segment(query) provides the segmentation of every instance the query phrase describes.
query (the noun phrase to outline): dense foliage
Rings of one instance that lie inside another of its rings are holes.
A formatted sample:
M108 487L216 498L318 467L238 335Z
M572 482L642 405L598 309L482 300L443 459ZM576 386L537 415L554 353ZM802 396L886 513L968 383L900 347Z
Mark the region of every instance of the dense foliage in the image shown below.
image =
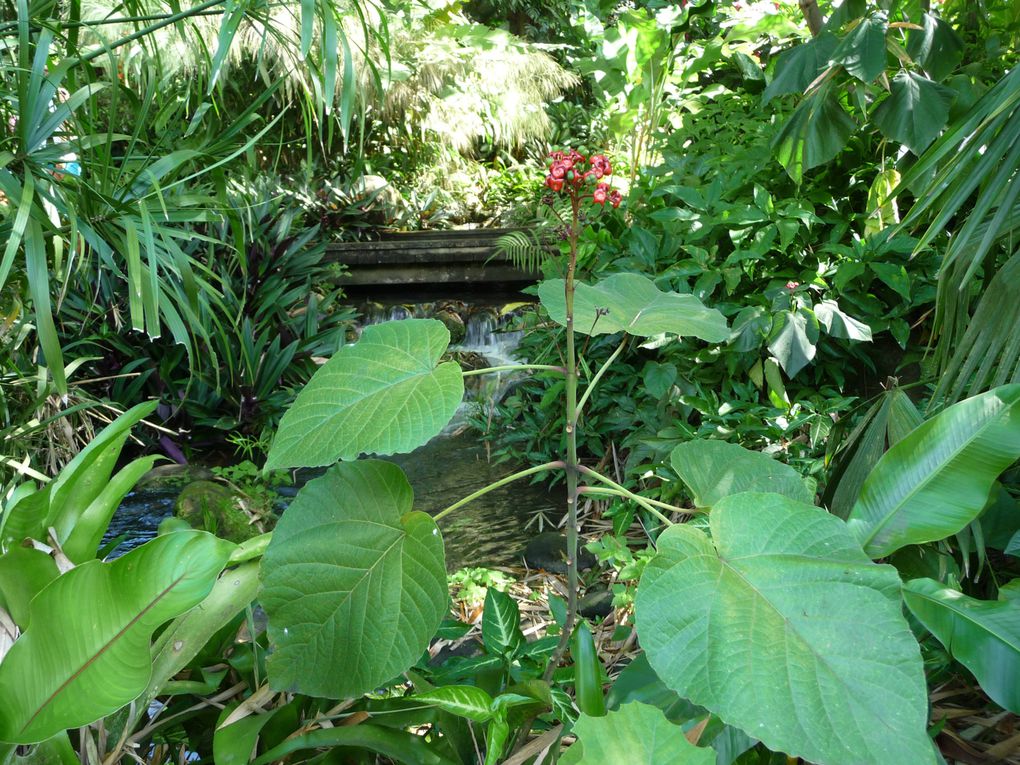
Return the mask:
M171 3L0 0L0 466L0 762L98 762L655 763L898 765L1015 758L1020 697L1020 483L1020 322L1015 235L1020 224L1020 11L1010 2L685 3L527 0ZM325 242L406 229L512 220L525 229L504 241L507 257L542 270L510 392L475 418L494 452L522 468L430 517L390 455L408 453L444 431L463 401L466 377L442 321L414 318L366 326L358 335ZM272 530L237 544L176 520L120 558L103 540L116 509L165 453L179 459L228 440L269 470L319 468ZM467 572L451 581L482 602L453 618L441 521L495 487L530 479L565 483L565 576L537 598L548 616L529 629L505 578ZM613 587L612 619L580 617L582 537ZM476 630L470 656L446 648Z

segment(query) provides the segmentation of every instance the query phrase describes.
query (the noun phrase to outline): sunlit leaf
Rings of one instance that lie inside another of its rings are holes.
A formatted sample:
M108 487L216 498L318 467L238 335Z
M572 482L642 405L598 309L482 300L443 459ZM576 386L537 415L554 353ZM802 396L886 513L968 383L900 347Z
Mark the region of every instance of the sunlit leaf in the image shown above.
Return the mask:
M716 752L709 748L695 746L688 741L682 728L670 722L658 708L647 704L632 702L620 706L618 710L599 717L593 717L583 714L578 719L573 729L578 738L559 761L564 765L605 765L610 762L631 765L716 765Z
M405 670L421 655L446 613L448 597L443 542L435 522L425 513L412 511L413 491L399 467L386 461L370 460L338 464L304 487L278 523L262 563L262 587L259 599L269 616L269 636L273 649L267 663L272 687L331 699L361 695Z
M203 531L183 531L156 538L109 564L93 560L72 569L51 582L31 603L30 625L0 664L0 734L0 741L29 743L43 740L65 729L86 725L132 701L145 689L151 673L150 640L153 631L162 623L199 603L209 592L234 546Z
M875 558L883 557L906 545L939 540L958 532L975 519L985 506L994 483L999 474L1020 457L1020 385L1008 385L955 404L915 429L885 453L864 483L847 523L868 554Z
M725 319L719 311L707 307L693 295L660 291L649 278L633 273L622 273L613 275L591 286L581 283L576 283L574 301L574 330L585 335L613 334L622 331L632 335L647 337L663 333L696 337L709 342L722 342L730 336ZM566 307L563 279L544 280L539 286L539 297L553 320L562 325L566 325Z
M814 306L814 313L819 322L829 335L840 338L868 342L872 341L872 331L868 325L855 319L842 311L836 301L830 300L823 300Z
M636 612L638 634L654 671L676 692L763 741L769 747L821 765L887 765L892 762L931 765L936 761L926 732L927 692L919 648L902 614L899 577L893 567L873 564L841 521L823 510L773 494L745 493L722 499L709 514L711 537L687 524L671 526L658 539L656 556L648 563L637 590Z
M411 319L368 326L357 343L343 347L314 375L284 415L269 453L266 468L324 466L340 460L354 460L361 453L386 454L409 452L438 434L453 416L463 397L463 379L460 365L451 361L439 363L450 341L449 331L439 320Z
M478 722L486 722L493 716L492 707L493 699L487 692L475 686L461 685L441 686L429 691L412 696L414 700L440 708L452 714Z
M795 311L783 311L775 316L772 331L769 338L768 347L776 358L786 374L792 377L814 359L817 351L816 346L819 336L819 320L810 312L805 309L799 309Z
M1020 600L983 601L970 597L930 579L915 579L904 585L904 600L911 611L938 639L955 658L972 672L985 692L999 705L1013 712L1020 712L1020 631Z
M813 491L807 486L803 477L794 469L770 456L722 441L709 439L695 439L678 445L672 452L670 459L672 467L691 491L695 505L704 508L712 507L725 497L747 491L777 493L810 505L813 501Z

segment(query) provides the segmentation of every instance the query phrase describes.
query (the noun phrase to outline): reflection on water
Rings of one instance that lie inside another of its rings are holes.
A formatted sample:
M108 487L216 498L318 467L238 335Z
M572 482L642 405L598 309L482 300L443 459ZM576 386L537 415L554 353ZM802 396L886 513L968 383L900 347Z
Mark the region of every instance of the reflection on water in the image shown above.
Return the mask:
M549 517L558 518L565 506L565 494L561 485L550 491L545 484L528 484L527 478L495 490L456 510L439 523L446 544L448 568L452 571L464 566L520 564L524 547L530 537L538 533L537 523L528 524L540 510ZM415 492L415 508L434 514L480 488L521 468L512 464L493 465L486 462L485 450L472 432L451 436L439 436L410 454L390 458L404 469Z
M491 492L447 516L440 524L446 545L448 569L452 571L465 566L518 564L528 539L540 531L534 516L541 511L549 518L559 518L565 503L562 485L551 491L543 484L530 484L524 479ZM464 405L445 432L410 454L388 458L403 468L415 492L415 509L434 514L480 488L522 468L512 464L491 465L486 460L485 449L473 432L464 429L462 423L469 403ZM165 489L144 489L128 495L115 515L106 539L126 535L115 554L121 554L155 536L159 522L171 514L177 491ZM483 356L491 366L510 363L520 334L504 331L508 318L491 308L474 309L464 312L465 338L455 349ZM500 396L512 378L504 373L473 387L476 396ZM424 314L426 309L393 306L366 318L370 322ZM281 509L292 498L281 497ZM309 480L317 473L309 472L304 480ZM292 496L293 488L284 492Z

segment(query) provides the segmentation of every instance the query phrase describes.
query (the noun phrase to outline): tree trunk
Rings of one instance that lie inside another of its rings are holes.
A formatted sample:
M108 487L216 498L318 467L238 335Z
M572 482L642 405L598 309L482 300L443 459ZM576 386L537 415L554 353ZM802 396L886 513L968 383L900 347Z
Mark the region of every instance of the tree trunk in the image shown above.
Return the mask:
M812 36L817 36L820 32L824 24L824 20L822 16L816 0L799 0L799 4L809 28Z

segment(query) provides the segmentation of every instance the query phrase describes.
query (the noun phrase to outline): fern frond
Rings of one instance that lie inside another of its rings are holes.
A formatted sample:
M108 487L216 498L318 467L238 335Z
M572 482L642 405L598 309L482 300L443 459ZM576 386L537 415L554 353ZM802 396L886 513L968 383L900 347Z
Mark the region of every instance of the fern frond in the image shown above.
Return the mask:
M529 273L537 273L550 254L536 234L532 232L512 231L498 238L496 242L494 258L501 258L509 261L518 270Z

